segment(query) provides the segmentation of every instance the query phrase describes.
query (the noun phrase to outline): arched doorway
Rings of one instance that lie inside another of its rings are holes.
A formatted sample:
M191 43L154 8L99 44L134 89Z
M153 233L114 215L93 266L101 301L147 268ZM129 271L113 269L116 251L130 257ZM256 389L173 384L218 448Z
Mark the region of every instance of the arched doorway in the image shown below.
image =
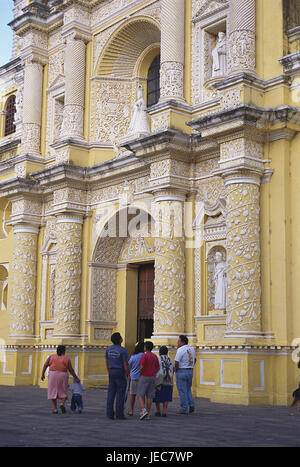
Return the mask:
M114 216L103 225L98 238L90 264L91 270L91 298L90 323L92 327L99 328L107 330L107 335L115 330L121 332L127 348L133 348L137 341L150 338L153 333L154 319L154 275L155 268L154 245L154 237L151 236L152 218L150 214L137 208L135 217L139 219L138 224L138 235L134 235L133 229L125 231L124 227L119 225L126 219L128 228L134 224L133 214L128 214L128 207L115 212ZM102 235L108 230L108 224L115 225L111 230L115 235L111 237Z

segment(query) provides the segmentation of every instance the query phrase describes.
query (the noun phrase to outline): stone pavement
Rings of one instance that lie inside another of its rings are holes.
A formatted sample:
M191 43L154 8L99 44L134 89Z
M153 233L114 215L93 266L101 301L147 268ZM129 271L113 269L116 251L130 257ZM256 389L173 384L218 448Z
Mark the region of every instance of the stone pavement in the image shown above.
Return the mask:
M186 416L177 414L180 402L176 398L169 406L168 416L164 418L154 417L154 405L150 420L139 421L138 416L138 409L136 405L136 415L123 421L105 419L106 389L89 389L84 392L84 412L80 414L71 414L68 403L66 414L52 414L52 404L47 399L47 390L29 386L19 387L0 386L0 447L7 447L128 447L178 448L191 447L253 447L257 446L276 447L282 446L296 447L300 445L299 436L300 412L290 417L287 408L269 406L249 407L211 403L205 399L196 398L195 413Z

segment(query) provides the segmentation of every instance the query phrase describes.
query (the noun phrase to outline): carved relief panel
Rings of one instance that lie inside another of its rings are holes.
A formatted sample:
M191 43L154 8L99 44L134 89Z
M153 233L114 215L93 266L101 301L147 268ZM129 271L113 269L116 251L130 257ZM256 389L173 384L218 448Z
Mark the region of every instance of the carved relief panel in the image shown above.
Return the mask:
M115 142L118 143L119 139L126 135L130 122L132 87L132 82L128 80L127 81L113 80L97 80L92 83L92 96L91 100L92 104L91 133L91 137L92 141L99 141L112 144Z

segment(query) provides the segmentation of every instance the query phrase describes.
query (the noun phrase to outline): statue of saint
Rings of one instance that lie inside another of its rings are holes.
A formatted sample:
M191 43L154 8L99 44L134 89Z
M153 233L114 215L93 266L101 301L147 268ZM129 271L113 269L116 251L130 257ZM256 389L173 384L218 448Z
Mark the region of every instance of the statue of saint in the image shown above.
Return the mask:
M223 261L222 254L218 251L215 256L216 261L214 273L215 291L215 310L226 310L226 278L227 266L225 261Z
M14 117L14 123L15 125L21 122L22 120L23 101L23 87L19 87L16 93L16 102L15 100L16 111Z
M137 99L136 103L132 107L132 115L130 124L127 135L143 135L150 134L150 129L148 117L146 110L146 104L143 97L143 88L140 84L137 89Z
M220 77L225 75L226 73L226 34L223 32L219 32L218 35L218 40L216 45L212 52L213 61L212 74L212 78Z

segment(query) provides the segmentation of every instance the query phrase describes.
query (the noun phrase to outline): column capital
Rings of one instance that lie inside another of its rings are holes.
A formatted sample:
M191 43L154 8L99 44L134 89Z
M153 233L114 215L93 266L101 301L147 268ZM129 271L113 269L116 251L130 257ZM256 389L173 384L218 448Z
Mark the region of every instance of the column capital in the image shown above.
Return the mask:
M25 233L27 233L37 235L39 232L39 227L35 225L24 223L17 223L19 224L14 224L13 230L14 234Z
M80 41L84 42L85 45L92 40L92 35L88 28L82 28L76 25L77 26L71 25L67 25L67 26L62 32L62 37L65 43L66 44L67 44L73 41Z
M154 203L162 202L164 201L185 202L187 193L187 191L183 191L179 189L162 189L160 188L156 189L154 188L152 192L154 200Z
M45 50L45 52L34 50L34 48L29 48L26 52L22 53L22 64L24 67L29 66L33 64L38 64L42 66L45 66L49 61L48 54Z
M56 224L61 224L65 223L70 224L78 224L82 225L83 223L83 217L79 217L78 215L72 215L72 213L64 214L66 213L56 213Z

